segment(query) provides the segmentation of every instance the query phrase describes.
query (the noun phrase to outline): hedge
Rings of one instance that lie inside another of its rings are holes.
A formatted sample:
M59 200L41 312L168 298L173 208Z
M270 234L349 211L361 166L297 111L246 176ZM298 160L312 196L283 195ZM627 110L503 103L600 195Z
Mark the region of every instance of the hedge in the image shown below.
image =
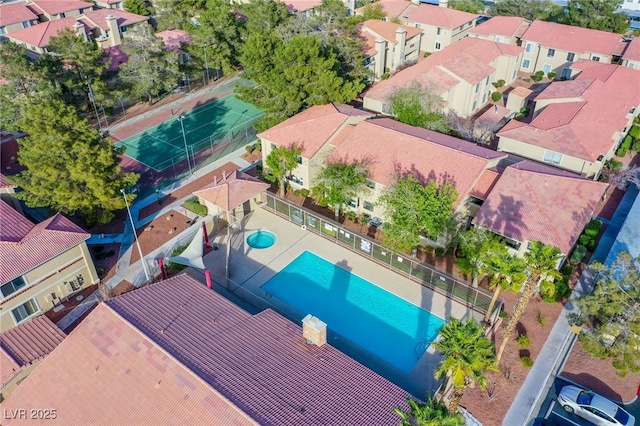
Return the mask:
M639 139L640 137L640 127L636 125L633 125L628 134L628 136L630 136L634 138L635 139Z
M208 212L207 207L199 203L198 197L194 196L183 203L183 206L187 209L199 215L200 216L206 216Z
M584 257L586 255L587 249L586 247L582 245L578 245L575 249L570 259L570 263L573 265L577 265Z

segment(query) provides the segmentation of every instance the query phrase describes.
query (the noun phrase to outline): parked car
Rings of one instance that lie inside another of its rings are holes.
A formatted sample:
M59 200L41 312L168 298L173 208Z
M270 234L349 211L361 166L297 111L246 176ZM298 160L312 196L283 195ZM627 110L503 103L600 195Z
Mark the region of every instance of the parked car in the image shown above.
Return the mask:
M618 405L607 399L591 391L587 390L571 385L567 385L561 389L558 395L558 401L563 408L569 413L573 413L597 425L608 426L635 426L635 418Z

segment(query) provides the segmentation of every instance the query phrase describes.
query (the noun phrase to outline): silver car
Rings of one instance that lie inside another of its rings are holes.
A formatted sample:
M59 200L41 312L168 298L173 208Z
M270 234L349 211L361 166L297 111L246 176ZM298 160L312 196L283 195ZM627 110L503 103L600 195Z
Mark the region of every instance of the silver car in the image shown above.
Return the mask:
M611 401L591 391L585 390L575 386L569 385L562 388L557 398L562 407L569 413L574 413L598 426L635 426L635 418L619 406Z

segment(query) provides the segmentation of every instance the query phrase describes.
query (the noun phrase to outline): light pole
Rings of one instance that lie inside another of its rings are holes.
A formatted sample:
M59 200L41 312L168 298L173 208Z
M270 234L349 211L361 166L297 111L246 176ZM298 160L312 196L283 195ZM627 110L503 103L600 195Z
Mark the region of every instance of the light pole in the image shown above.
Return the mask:
M147 268L146 260L144 258L138 238L134 222L131 213L127 198L126 199L126 194L124 189L120 190L124 198L128 214L131 224L140 258L143 266L143 270L146 278L146 283L150 282L150 274Z
M206 70L207 84L210 82L209 71L207 55L206 48L206 44L203 48L205 62Z
M86 83L88 87L89 91L89 96L90 100L92 103L98 124L99 130L102 134L102 129L100 117L99 118L98 112L95 101L95 99L90 82L88 80Z
M183 122L185 118L184 114L176 118L181 123L182 134L185 148L185 152L189 170L189 174L192 175L193 173L191 166L191 163L189 157L189 152L186 137L186 135Z

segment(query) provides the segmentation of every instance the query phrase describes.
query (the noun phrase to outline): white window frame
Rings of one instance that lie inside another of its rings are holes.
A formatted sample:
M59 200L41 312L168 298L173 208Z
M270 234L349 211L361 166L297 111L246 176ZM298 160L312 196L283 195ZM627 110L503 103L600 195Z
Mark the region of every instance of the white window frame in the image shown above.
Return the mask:
M550 47L547 51L547 58L554 58L555 56L556 50L551 48Z
M568 52L566 58L567 62L574 62L575 60L576 54L573 52Z
M528 59L524 59L522 63L522 69L526 69L526 70L530 69L531 63L532 62Z
M534 49L534 44L532 43L527 42L525 48L525 52L528 53L532 53Z
M443 32L443 29L441 27L437 27L436 31L436 35L439 36L441 36Z
M593 55L591 58L592 61L600 62L601 58L602 57L598 56Z
M546 150L544 152L543 160L545 163L559 165L561 164L563 157L563 155L554 151Z
M440 41L436 41L434 45L434 49L438 51L441 50L441 43Z
M544 64L542 69L545 74L545 75L551 72L552 72L553 69L551 64Z

